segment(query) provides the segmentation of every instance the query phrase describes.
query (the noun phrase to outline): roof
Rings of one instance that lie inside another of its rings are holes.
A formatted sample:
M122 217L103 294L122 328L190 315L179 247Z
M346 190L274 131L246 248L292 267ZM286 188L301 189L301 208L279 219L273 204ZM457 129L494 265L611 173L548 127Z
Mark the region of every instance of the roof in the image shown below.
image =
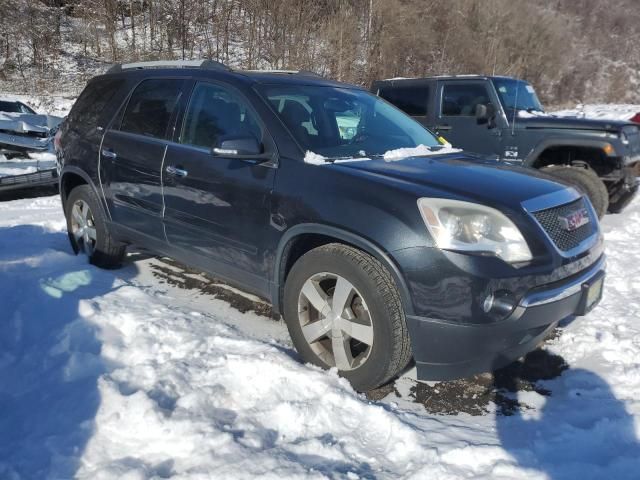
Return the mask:
M458 75L443 75L423 77L413 77L415 78L400 77L385 79L374 82L374 84L386 83L390 83L394 84L399 83L418 83L426 81L445 80L459 80L478 79L482 80L499 79L515 79L514 77L502 76L493 76L473 74L460 74Z
M159 74L177 76L190 76L207 77L213 74L216 78L242 80L248 83L333 86L338 87L363 89L361 87L332 80L325 78L318 74L308 71L286 70L235 70L219 62L208 60L179 60L177 61L166 61L138 62L114 65L107 71L105 75L126 75L153 76Z

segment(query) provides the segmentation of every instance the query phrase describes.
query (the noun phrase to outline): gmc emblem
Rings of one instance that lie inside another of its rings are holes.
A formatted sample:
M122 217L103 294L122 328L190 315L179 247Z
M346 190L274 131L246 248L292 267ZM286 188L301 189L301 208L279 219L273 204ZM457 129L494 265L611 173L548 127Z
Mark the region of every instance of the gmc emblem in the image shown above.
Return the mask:
M563 229L569 232L574 231L584 225L588 224L590 220L588 212L586 208L581 208L565 216L558 216L558 219Z

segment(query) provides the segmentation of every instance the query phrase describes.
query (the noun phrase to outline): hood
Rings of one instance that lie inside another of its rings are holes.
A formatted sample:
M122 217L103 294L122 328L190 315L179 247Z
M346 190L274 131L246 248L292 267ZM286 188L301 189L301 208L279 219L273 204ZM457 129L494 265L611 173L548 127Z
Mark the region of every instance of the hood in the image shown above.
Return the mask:
M462 198L493 206L504 206L515 210L524 201L568 188L555 182L548 176L531 169L527 169L463 153L446 155L437 155L426 157L411 157L396 161L389 162L379 159L339 163L335 165L345 169L356 170L361 174L370 174L383 176L424 188L424 195L443 195Z
M516 120L516 126L523 128L532 128L586 130L613 132L619 132L625 125L634 125L633 123L621 121L601 119L591 119L572 117L559 117L548 115L538 115L529 117L518 117Z

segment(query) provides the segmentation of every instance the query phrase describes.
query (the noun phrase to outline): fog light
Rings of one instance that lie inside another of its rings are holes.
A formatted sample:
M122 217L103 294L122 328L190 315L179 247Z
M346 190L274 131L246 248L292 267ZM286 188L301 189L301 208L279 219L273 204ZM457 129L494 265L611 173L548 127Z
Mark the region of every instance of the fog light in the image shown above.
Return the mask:
M488 295L485 299L482 306L483 310L492 317L497 320L502 319L509 315L514 310L516 303L514 296L510 291L504 290L499 290Z

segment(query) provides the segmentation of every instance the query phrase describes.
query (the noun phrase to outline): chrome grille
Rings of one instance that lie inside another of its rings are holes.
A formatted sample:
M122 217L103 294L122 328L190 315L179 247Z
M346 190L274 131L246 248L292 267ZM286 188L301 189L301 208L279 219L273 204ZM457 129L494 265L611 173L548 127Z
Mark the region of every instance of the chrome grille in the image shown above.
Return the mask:
M558 249L565 252L577 247L594 233L596 228L596 221L591 214L590 209L587 208L589 218L589 222L572 231L567 231L563 226L560 218L571 214L582 208L586 208L585 202L582 197L572 202L561 206L533 212L534 216Z

